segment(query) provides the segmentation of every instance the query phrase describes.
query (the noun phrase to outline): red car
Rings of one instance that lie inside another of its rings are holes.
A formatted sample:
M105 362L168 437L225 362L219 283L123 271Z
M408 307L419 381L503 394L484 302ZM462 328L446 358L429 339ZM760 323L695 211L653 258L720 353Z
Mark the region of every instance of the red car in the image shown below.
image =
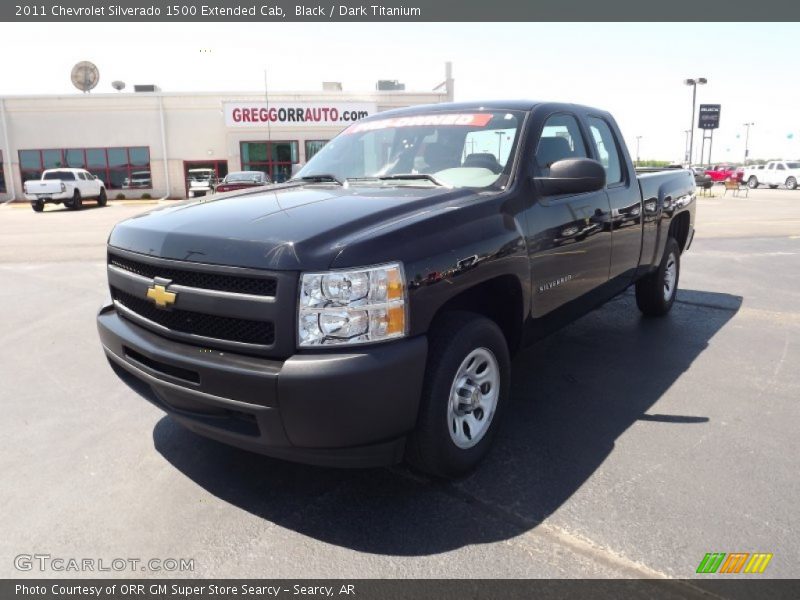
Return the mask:
M247 188L267 185L271 183L269 176L265 173L260 171L240 171L230 173L217 185L215 192L219 193L237 190Z
M740 181L743 175L743 171L739 171L736 166L724 165L717 165L705 171L705 173L711 177L712 181L717 182L722 182L730 178L732 178Z

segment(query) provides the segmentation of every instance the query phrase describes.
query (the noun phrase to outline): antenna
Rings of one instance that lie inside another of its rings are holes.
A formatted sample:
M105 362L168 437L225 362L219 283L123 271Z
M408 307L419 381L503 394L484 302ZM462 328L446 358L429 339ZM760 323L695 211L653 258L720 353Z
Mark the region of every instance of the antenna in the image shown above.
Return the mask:
M271 154L271 120L269 117L269 106L268 83L267 70L265 67L264 72L264 79L265 99L267 114L268 115L267 122L268 149Z
M264 84L265 98L267 117L267 150L268 154L267 159L270 173L268 173L269 177L274 181L275 177L274 168L273 170L271 135L271 120L269 117L269 104L268 83L267 70L265 67L264 72Z

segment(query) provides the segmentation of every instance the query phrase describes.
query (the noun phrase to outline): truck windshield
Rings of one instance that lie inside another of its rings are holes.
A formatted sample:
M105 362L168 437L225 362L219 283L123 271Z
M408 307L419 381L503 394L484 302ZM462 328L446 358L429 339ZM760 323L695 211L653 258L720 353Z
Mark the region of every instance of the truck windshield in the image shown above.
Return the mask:
M376 183L395 186L402 185L425 186L445 185L449 187L501 188L508 182L524 114L518 111L466 112L433 112L401 117L378 119L355 123L323 147L297 174L295 179Z

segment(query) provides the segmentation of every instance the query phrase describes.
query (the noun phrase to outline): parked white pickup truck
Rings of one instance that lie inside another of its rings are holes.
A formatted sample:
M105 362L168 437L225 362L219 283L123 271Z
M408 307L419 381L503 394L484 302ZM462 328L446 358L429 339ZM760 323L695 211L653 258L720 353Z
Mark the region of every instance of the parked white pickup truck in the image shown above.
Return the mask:
M756 188L763 183L773 189L780 185L784 185L789 189L796 189L800 180L800 162L796 161L772 161L764 165L756 165L746 168L744 171L743 179L750 188Z
M31 205L34 211L39 212L43 211L45 204L50 203L63 204L73 210L81 209L83 199L96 199L98 206L105 206L107 202L107 196L104 183L86 170L74 168L46 169L39 180L31 180L24 182L24 191L27 199L31 201Z

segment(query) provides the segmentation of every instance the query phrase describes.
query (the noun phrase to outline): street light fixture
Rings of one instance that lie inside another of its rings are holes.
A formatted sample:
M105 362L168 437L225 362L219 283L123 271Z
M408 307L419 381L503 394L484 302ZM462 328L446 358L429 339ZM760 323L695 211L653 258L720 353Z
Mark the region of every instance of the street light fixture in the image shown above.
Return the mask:
M636 136L636 166L639 166L640 160L640 140L641 140L643 136Z
M749 122L743 124L746 128L745 150L744 157L744 161L743 166L747 167L747 161L749 153L748 145L749 139L749 130L751 126L754 126L755 122Z
M692 79L692 78L684 80L684 84L692 87L693 91L692 98L692 108L691 125L689 145L689 162L692 162L693 139L695 124L696 96L696 91L697 85L704 85L707 83L707 79L703 77Z

